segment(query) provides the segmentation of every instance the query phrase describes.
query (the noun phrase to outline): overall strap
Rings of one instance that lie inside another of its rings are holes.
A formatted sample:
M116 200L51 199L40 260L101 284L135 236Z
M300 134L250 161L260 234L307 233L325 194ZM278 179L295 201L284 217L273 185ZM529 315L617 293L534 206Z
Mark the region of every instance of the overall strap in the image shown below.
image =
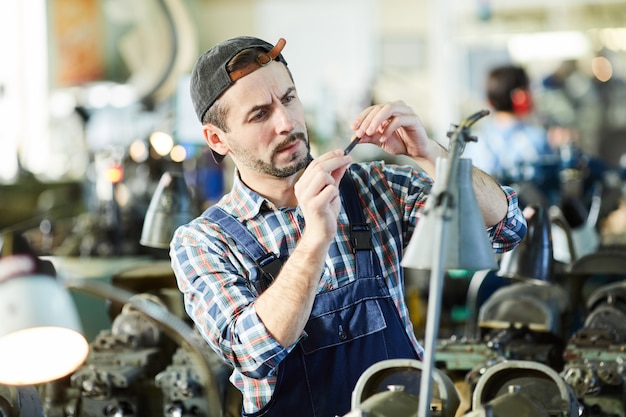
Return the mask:
M220 225L225 232L235 241L238 247L251 257L262 272L260 279L252 283L259 295L268 287L278 274L283 264L275 253L271 252L267 252L265 249L244 225L219 207L213 206L206 210L203 216L212 221Z
M344 206L346 210L350 227L350 244L356 259L356 272L358 278L372 277L380 274L375 273L380 270L380 265L375 260L374 253L371 242L372 234L370 227L365 221L356 186L353 179L347 170L340 182L340 188Z

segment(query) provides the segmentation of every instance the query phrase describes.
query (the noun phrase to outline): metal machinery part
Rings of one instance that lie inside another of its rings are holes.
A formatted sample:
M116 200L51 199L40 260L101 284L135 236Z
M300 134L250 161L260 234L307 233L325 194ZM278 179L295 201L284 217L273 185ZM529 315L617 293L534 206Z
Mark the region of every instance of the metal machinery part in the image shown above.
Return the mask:
M162 333L158 326L150 321L127 304L119 315L114 319L111 330L102 330L91 345L91 351L86 363L71 376L71 385L80 392L77 414L87 416L125 416L156 415L161 413L161 398L153 383L155 375L167 365L174 350L174 345L161 342ZM151 302L159 302L151 298Z
M572 389L556 371L546 365L530 361L505 361L489 367L478 381L472 397L472 412L468 414L472 416L519 417L579 417L581 408Z
M564 353L565 365L562 375L573 388L579 400L585 406L585 416L626 417L626 282L621 281L600 287L589 296L587 303L588 313L584 326L571 337Z
M162 390L163 402L163 416L168 417L197 416L207 416L212 414L206 412L206 402L204 390L204 383L197 371L197 365L189 351L180 347L173 356L171 364L155 376L155 385ZM215 379L210 383L214 384L223 404L221 417L233 417L241 415L241 394L228 380L231 371L220 359L207 348L207 359ZM197 335L199 342L204 343L199 334Z
M352 400L351 411L344 417L385 416L401 417L408 416L417 416L421 374L423 363L417 360L409 359L390 359L375 363L363 372L356 384L352 394ZM435 368L432 376L433 386L431 405L431 417L454 417L459 405L459 397L453 383L446 374Z
M454 380L461 398L463 412L471 408L473 390L488 368L500 362L508 360L533 361L546 365L558 371L562 370L565 341L561 334L563 318L569 310L569 298L561 286L533 280L509 284L496 290L480 307L478 314L470 315L478 322L470 327L470 338L454 338L438 341L436 358L437 366ZM486 276L480 276L481 282Z
M460 398L460 407L458 412L468 412L471 408L471 394L476 381L488 366L503 360L501 353L494 350L483 341L452 337L452 338L438 341L436 356L435 360L438 368L451 378L456 388Z
M111 330L102 330L91 344L91 351L84 365L68 378L46 384L43 390L45 417L140 416L166 416L225 417L230 416L225 409L226 401L236 402L237 397L228 389L228 370L197 332L165 308L165 304L156 295L142 294L133 294L119 288L97 284L99 288L86 288L96 283L91 283L80 290L107 298L123 305L120 312L113 321Z
M614 344L622 344L626 343L626 282L622 281L602 286L592 293L587 302L587 309L590 312L586 318L584 328L588 330L597 331L598 335L604 330L608 333L609 341Z
M484 342L462 338L460 339L454 337L446 340L439 340L437 348L436 362L439 368L445 370L447 373L460 371L464 374L469 371L490 362L495 362L500 360L501 356Z
M565 346L564 323L570 310L569 298L562 286L534 281L511 284L496 290L480 307L478 317L478 326L480 330L480 343L485 343L487 347L497 353L502 359L536 361L558 370L562 369L563 363L562 354Z
M562 316L569 311L568 295L563 288L557 285L534 282L522 282L509 285L498 290L483 304L479 310L478 320L480 328L506 328L517 324L542 332L549 332L556 335L562 335Z
M31 386L12 386L0 385L0 417L40 417L44 416L41 400L35 387Z
M179 348L172 358L172 363L163 371L156 375L155 380L157 386L162 390L164 398L164 406L163 415L170 417L188 416L199 415L199 412L205 404L205 400L201 397L202 387L202 382L193 370L193 360L185 350Z
M485 341L472 341L465 339L451 339L439 342L436 359L438 367L448 375L454 382L461 400L461 407L458 412L468 412L472 407L472 397L477 385L484 377L487 370L499 363L514 361L521 361L536 362L552 369L554 364L561 365L558 369L562 369L562 360L559 356L563 352L562 342L550 338L549 334L543 334L532 331L526 328L510 328L500 330L496 333L488 336ZM524 399L516 399L516 401L524 401Z
M509 417L513 416L518 417L550 417L548 413L534 402L533 399L524 394L519 393L518 387L514 386L509 386L508 393L499 396L481 407L477 410L472 411L464 415L464 417Z

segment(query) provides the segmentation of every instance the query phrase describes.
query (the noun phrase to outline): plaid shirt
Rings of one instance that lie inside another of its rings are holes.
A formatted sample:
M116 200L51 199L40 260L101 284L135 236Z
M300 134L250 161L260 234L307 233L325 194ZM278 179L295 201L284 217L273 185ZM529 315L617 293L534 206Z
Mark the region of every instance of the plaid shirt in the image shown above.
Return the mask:
M258 295L248 281L249 271L255 268L254 260L239 251L233 240L205 218L200 217L176 230L171 245L170 254L178 285L184 295L186 311L210 345L233 369L230 381L243 393L244 409L248 413L257 411L270 401L276 382L276 370L279 364L295 346L282 347L268 332L255 311L255 300ZM386 165L382 162L352 164L350 171L355 179L366 219L372 230L372 245L384 269L385 279L408 336L421 357L424 351L416 339L404 299L403 270L400 265L403 249L407 244L415 228L419 211L423 207L432 183L430 177L407 166ZM232 191L224 196L218 205L241 221L267 250L285 257L292 253L306 225L300 208L279 208L245 186L235 174ZM338 217L338 232L326 258L324 270L319 282L318 294L346 284L355 279L355 260L349 245L349 231L347 215L343 207ZM511 188L503 187L508 199L508 214L502 222L487 230L497 253L510 249L519 243L525 234L526 223L517 205L517 196Z

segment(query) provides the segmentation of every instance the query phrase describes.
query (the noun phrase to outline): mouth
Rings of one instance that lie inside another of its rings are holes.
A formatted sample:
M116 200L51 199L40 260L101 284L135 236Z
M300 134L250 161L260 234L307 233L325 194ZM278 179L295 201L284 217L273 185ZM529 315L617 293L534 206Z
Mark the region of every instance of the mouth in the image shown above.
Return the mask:
M275 152L278 154L282 154L291 152L296 149L299 145L299 141L294 141L287 145L280 148Z
M301 158L303 154L308 154L309 152L308 144L306 135L301 132L297 132L291 134L284 138L284 140L275 147L271 158L276 158L275 162L280 164L279 160L282 160L282 163L290 163ZM302 145L303 149L300 149Z
M282 155L291 154L295 152L299 149L300 145L305 142L304 138L295 137L294 139L292 136L291 140L286 141L286 143L283 143L277 147L274 153L275 156Z

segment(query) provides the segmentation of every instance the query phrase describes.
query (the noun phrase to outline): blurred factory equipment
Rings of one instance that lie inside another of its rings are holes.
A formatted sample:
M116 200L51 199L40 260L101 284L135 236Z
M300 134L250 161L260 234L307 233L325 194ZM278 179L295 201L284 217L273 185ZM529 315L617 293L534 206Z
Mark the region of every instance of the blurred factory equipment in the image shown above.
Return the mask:
M110 283L113 287L128 291L137 294L145 294L157 297L169 312L185 322L191 324L191 321L184 310L183 297L177 286L174 274L171 268L169 259L164 258L162 259L151 259L149 262L124 269L112 275L110 279ZM107 299L107 314L113 320L119 315L125 304L114 300Z
M594 251L597 247L599 242L599 237L595 227L595 221L591 222L586 219L580 219L572 225L572 220L567 220L560 207L556 206L550 206L547 211L551 225L550 229L553 245L553 258L555 266L555 273L562 273L566 266L573 262L582 254Z
M178 75L192 64L196 54L198 38L191 16L184 2L180 0L135 1L131 4L118 0L106 2L105 10L109 19L117 24L131 26L132 30L125 31L119 42L120 54L130 72L127 83L137 91L141 101L146 103L157 102L171 95L176 85ZM154 42L156 38L159 48L148 47L147 42Z
M621 281L602 286L593 292L587 300L588 313L583 327L572 336L568 343L564 354L565 366L562 372L563 377L573 388L579 400L585 407L585 416L612 416L621 417L626 416L626 358L624 354L626 350L626 281Z
M567 271L571 276L580 276L582 280L592 280L593 278L610 277L614 280L618 280L626 278L626 252L623 248L617 247L601 247L597 251L579 258L570 265Z
M481 335L477 326L478 320L478 311L483 302L497 289L509 284L514 280L529 281L533 283L550 283L554 281L554 265L552 245L551 224L547 210L542 206L529 206L525 211L527 222L526 236L516 248L502 255L500 262L500 269L495 273L485 270L474 273L467 291L467 303L468 316L466 322L465 336L473 340L481 339ZM485 295L487 286L492 291Z
M557 372L545 365L530 361L518 361L514 360L501 362L487 368L479 380L473 393L472 411L465 416L478 417L488 416L499 417L579 417L581 409L572 389Z
M558 211L535 207L533 215L528 218L528 235L523 243L501 259L501 267L497 274L507 278L496 277L498 288L479 305L479 289L488 281L489 271L480 271L475 274L468 293L468 305L476 308L478 316L468 318L476 323L468 328L467 337L440 341L437 350L437 365L452 376L464 375L466 386L458 385L472 395L473 409L471 416L526 415L538 416L571 415L574 410L558 409L555 404L550 406L536 393L520 390L516 383L508 383L508 376L489 370L496 364L503 369L520 360L526 368L548 369L559 374L573 395L566 403L567 396L561 394L562 404L579 402L581 416L624 416L626 407L624 352L626 347L626 290L624 278L626 274L626 254L620 249L606 247L578 258L571 240L568 244L572 262L555 268L552 264L551 223L563 222L563 231L568 232L567 223ZM483 407L477 401L482 391L494 391L494 395L482 401ZM497 393L489 381L490 377L500 384ZM585 318L581 329L577 318L581 313ZM525 383L534 379L518 376ZM548 388L537 384L538 389L548 392ZM510 375L528 372L511 370ZM557 386L563 384L551 375Z
M83 281L71 279L66 284L74 291L79 291L105 298L123 306L113 321L111 329L101 331L90 345L91 350L85 364L66 378L47 383L41 390L46 416L102 416L107 415L132 416L153 415L176 416L221 416L225 403L233 402L232 391L228 389L227 370L190 326L168 310L166 304L152 294L138 294L100 282Z
M478 312L477 324L481 331L480 338L484 337L487 329L491 334L488 338L489 342L494 348L501 349L506 345L507 359L518 359L535 360L559 368L563 345L562 340L567 337L567 317L571 312L570 299L564 288L556 282L551 230L552 222L547 208L540 206L530 206L524 211L527 218L527 234L524 240L513 250L503 254L497 275L513 280L511 284L498 289L483 303ZM541 345L548 351L541 353L536 349ZM537 343L540 338L544 343Z
M438 342L436 360L439 368L453 378L461 394L462 405L471 405L471 396L476 386L484 377L484 370L496 363L516 360L527 361L546 366L558 372L563 369L563 354L565 346L567 316L570 311L568 294L559 285L528 281L511 283L500 287L480 306L476 323L471 328L476 330L475 336L455 337Z
M622 344L626 343L626 282L621 281L600 287L592 294L587 301L587 309L589 312L585 321L584 329L591 329L596 330L600 333L606 331L608 337L603 337L603 339ZM601 338L591 337L589 339L597 340Z
M499 271L482 270L474 273L468 287L466 300L467 316L464 336L438 341L436 358L438 366L454 379L460 391L463 406L471 405L471 394L485 367L504 360L524 360L535 361L557 369L562 369L562 355L570 309L568 293L556 283L551 234L551 222L546 208L542 206L530 206L525 209L527 220L527 233L525 239L515 248L501 256Z
M81 337L85 345L84 355L72 355L80 361L63 374L31 382L40 384L36 397L27 400L45 410L37 416L156 415L173 416L233 416L241 411L241 395L228 381L229 372L201 338L183 318L187 318L182 306L182 295L177 291L170 267L160 260L136 271L128 271L111 277L114 286L98 281L79 279L65 279L61 288L67 293L66 287L75 292L82 292L106 300L112 323L111 330L102 330L90 345ZM171 238L174 228L195 216L195 201L180 171L163 173L146 219L142 244L163 250ZM0 306L1 312L6 305L14 316L30 305L23 300L43 291L50 300L49 286L43 284L61 284L51 276L37 281L26 289L28 294L20 298L14 291L4 290L17 284L21 258L4 256L15 251L14 237L20 237L19 242L33 264L46 272L55 273L52 263L39 259L21 235L12 231L3 239L3 265L7 267L8 282L0 281L0 298L7 296L14 298ZM110 190L124 178L125 168L121 163L105 166ZM24 366L11 355L1 356L9 361L0 360L0 373ZM13 389L5 395L13 414L23 406L16 403L19 399L11 385L6 387ZM54 339L70 354L68 336ZM75 307L69 295L59 302L60 306ZM53 343L39 342L34 346L47 351ZM17 323L10 320L1 320L0 329ZM22 355L26 343L18 346ZM46 306L46 302L37 302L35 306ZM15 302L21 302L18 309L13 308ZM18 381L0 382L15 385ZM47 361L59 365L58 361Z
M199 210L193 205L194 200L182 173L178 172L165 172L162 176L150 202L143 225L140 243L145 246L156 248L165 249L169 248L169 244L177 227L190 221L199 214Z
M75 414L86 416L99 415L103 409L113 415L157 415L161 408L160 396L155 395L154 376L167 365L174 350L172 344L164 343L161 332L157 325L151 322L132 309L128 303L113 323L111 330L102 331L91 344L91 351L85 365L71 375L71 385L80 395Z
M578 325L573 327L572 332L578 330L583 326L583 322L589 313L586 304L590 296L594 291L608 283L624 281L626 278L626 252L623 247L601 246L597 251L580 257L567 266L566 270L562 276L562 281L566 287L572 301L572 305L575 309L572 314L572 322Z
M372 416L389 416L400 417L417 416L420 382L423 366L421 361L409 359L391 359L378 362L365 370L357 382L352 393L351 410L345 417ZM440 417L454 417L459 405L459 398L456 390L450 378L443 372L436 369L432 373L433 383L432 399L430 401L432 415Z
M44 415L40 397L35 387L30 385L24 386L10 386L0 385L0 416L5 417L41 417Z
M579 257L595 252L600 247L600 236L598 228L598 218L600 214L602 202L600 195L605 187L598 185L597 191L591 198L590 206L588 210L581 199L563 196L559 206L550 206L549 211L550 218L553 224L552 231L554 243L554 259L562 263L571 264ZM609 204L610 199L606 198L605 204Z
M500 267L497 273L499 276L521 280L530 280L548 283L553 282L554 278L554 269L553 252L551 230L551 222L547 209L541 206L531 206L524 211L527 221L527 232L526 236L518 246L512 250L502 255L500 263Z
M478 325L483 335L483 341L492 349L496 351L503 357L508 359L531 360L545 364L555 369L560 370L562 366L562 356L565 343L563 324L569 311L568 295L560 286L529 283L519 283L507 286L498 290L484 303L479 312Z
M568 305L567 294L559 287L529 283L517 283L500 288L485 302L481 308L477 324L478 338L455 337L439 340L437 345L436 362L439 368L447 373L455 382L462 393L463 404L469 403L469 397L485 366L503 360L525 360L540 363L559 371L563 368L563 353L565 345L562 328L566 314L564 310Z
M185 160L158 154L147 140L157 130L172 131L172 96L180 76L186 72L195 59L198 42L197 34L187 6L181 0L138 0L130 4L124 1L105 1L100 8L97 2L69 1L59 5L51 4L49 27L51 56L61 55L52 60L52 79L55 74L55 65L78 75L62 57L74 57L67 46L75 46L87 35L75 32L79 25L92 23L84 13L70 11L87 9L104 22L110 30L106 37L91 26L88 34L100 42L111 41L115 44L106 53L119 54L119 74L102 74L105 68L99 60L99 77L58 80L49 94L51 151L47 152L46 140L37 139L41 144L29 148L22 146L18 151L49 155L37 158L40 162L34 175L47 181L72 180L83 192L59 202L65 207L82 208L70 214L75 217L73 226L66 236L61 236L59 224L69 216L60 217L58 212L45 213L56 238L64 238L45 253L63 256L117 256L144 253L144 248L139 245L140 228L152 191L163 171ZM2 219L12 225L17 221L30 220L39 214L31 211L37 206L30 201L38 197L28 175L22 175L15 187L15 199L12 183L0 188L0 212ZM87 66L98 60L101 51L90 48ZM138 158L136 149L144 145L144 157ZM49 183L40 187L52 188L58 185ZM55 21L61 15L70 20ZM72 174L59 178L66 171Z
M530 206L525 209L527 220L527 234L523 241L514 249L502 255L499 269L496 274L486 271L478 271L473 276L468 289L467 300L468 316L466 324L466 337L475 340L481 339L483 335L478 327L480 309L483 323L500 321L506 323L534 323L546 331L553 331L560 335L562 330L561 322L564 314L568 313L567 296L563 297L563 290L555 281L555 267L551 234L552 224L548 209L542 206ZM539 303L530 311L535 311L540 315L533 318L529 316L521 321L511 320L515 317L506 317L508 311L515 315L524 314L525 310L518 310L524 293L528 294L528 303ZM497 285L491 285L492 293L486 296L480 292L489 284L489 280L496 281ZM513 290L506 288L509 284L513 285ZM574 248L570 245L570 252L575 252ZM495 297L492 301L489 297ZM520 293L522 298L518 299ZM553 305L548 306L546 302Z
M448 158L436 160L437 179L413 236L406 248L402 263L405 268L430 269L430 280L429 299L424 347L424 367L421 377L418 407L418 417L425 417L429 415L435 354L441 310L444 270L456 269L473 270L497 269L496 259L485 231L485 227L472 186L472 160L460 158L467 142L475 140L470 134L471 126L490 112L482 110L469 116L449 131L450 144ZM433 241L433 245L422 245L423 241Z

